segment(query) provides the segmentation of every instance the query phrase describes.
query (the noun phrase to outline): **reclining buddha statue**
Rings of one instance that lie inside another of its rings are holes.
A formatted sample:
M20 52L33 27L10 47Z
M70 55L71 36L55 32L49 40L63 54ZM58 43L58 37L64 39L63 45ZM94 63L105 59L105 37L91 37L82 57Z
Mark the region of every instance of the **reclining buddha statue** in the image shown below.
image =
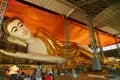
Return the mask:
M32 34L26 26L21 19L14 17L12 18L6 19L3 24L3 30L8 36L12 36L12 37L21 41L27 44L27 52L23 52L17 51L16 52L8 51L4 49L0 49L0 52L5 55L14 57L18 58L31 59L29 60L43 61L53 63L62 64L66 64L66 63L71 66L79 65L80 62L83 62L85 64L92 64L92 59L93 55L91 51L89 51L89 48L81 45L77 43L73 42L69 42L69 52L67 55L66 50L66 42L64 41L60 41L54 38L51 34L44 30L40 29L34 34ZM69 54L69 60L66 59L66 58Z

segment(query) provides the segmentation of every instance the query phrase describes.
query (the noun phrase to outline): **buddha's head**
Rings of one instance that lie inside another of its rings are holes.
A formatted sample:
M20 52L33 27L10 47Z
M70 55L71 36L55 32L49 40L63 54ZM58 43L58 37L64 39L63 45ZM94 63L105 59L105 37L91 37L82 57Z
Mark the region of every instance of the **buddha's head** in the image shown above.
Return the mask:
M6 19L3 23L3 27L2 25L3 30L6 34L18 39L23 40L21 41L26 41L27 40L31 37L31 33L30 32L25 25L22 20L18 19L20 18L13 17L13 18Z

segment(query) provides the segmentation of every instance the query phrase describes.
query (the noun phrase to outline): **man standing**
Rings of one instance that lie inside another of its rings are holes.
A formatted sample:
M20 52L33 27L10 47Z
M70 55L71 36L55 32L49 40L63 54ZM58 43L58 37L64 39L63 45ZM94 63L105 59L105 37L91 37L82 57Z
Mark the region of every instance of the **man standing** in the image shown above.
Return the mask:
M38 64L38 66L35 71L35 79L38 80L42 80L42 69L40 64Z

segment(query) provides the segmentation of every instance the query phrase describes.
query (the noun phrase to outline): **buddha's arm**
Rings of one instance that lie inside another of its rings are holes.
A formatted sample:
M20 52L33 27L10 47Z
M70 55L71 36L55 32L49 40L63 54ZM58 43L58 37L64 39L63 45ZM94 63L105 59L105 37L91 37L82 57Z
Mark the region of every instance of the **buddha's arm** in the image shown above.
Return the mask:
M4 50L0 50L0 52L4 54L5 55L19 58L31 59L32 60L43 61L52 63L63 64L67 61L65 60L67 59L57 56L43 55L44 54L34 53L29 53L25 54L27 53L17 52L15 53L6 51Z

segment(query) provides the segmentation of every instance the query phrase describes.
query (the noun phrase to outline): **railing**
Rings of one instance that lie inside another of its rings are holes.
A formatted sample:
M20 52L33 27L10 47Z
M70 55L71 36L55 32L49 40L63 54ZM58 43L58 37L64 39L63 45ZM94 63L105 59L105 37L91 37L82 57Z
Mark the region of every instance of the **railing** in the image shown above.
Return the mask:
M108 73L104 72L105 73L101 72L92 72L88 73L84 73L78 74L79 75L75 78L74 79L72 75L66 75L56 76L55 75L54 80L109 80L108 77Z

